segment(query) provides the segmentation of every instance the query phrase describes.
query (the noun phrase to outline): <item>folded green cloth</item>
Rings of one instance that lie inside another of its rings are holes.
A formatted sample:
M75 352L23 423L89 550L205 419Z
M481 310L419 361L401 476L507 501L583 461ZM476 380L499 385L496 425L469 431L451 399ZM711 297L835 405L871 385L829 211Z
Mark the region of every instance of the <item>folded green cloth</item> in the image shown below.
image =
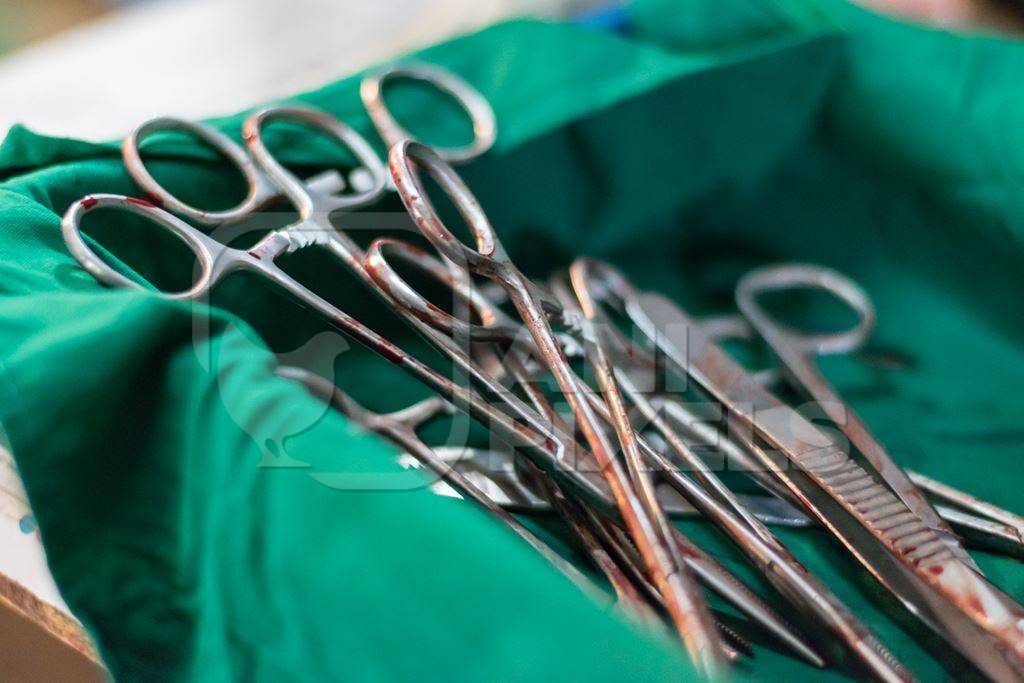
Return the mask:
M693 671L676 645L640 631L586 597L510 533L468 504L413 491L350 491L336 486L344 474L398 472L391 447L355 428L273 372L276 355L336 374L337 383L375 409L396 409L426 392L388 364L342 341L326 324L251 278L237 275L216 290L212 311L142 293L103 289L78 267L62 245L58 219L70 202L90 192L136 193L113 146L42 137L19 128L0 147L0 418L14 449L61 592L95 637L115 677L126 679L555 679L687 679ZM464 172L516 262L538 276L584 252L613 261L646 287L662 288L697 313L733 310L731 287L746 268L777 259L810 260L841 269L864 285L879 309L879 330L868 351L854 358L826 358L823 369L900 461L1008 507L1020 506L1024 316L1020 315L1023 140L1020 121L1024 47L1005 40L959 37L881 19L836 0L647 0L632 7L629 39L570 25L515 21L428 49L418 57L450 67L479 88L494 106L500 127L496 149ZM921 678L939 676L938 665L887 616L870 579L820 531L786 532L781 535ZM414 337L325 256L298 256L288 265L295 277L369 324L411 346ZM123 215L95 215L86 230L141 273L161 282L181 277L183 260ZM202 149L185 143L167 149L151 165L185 195L229 203L222 167ZM353 77L295 99L326 109L372 137ZM398 109L433 141L459 134L451 119L417 107L414 93L399 93ZM822 676L765 646L739 677ZM290 163L315 170L325 151L305 136L281 130L272 143ZM1009 593L1024 597L1024 570L1012 560L979 555L983 568ZM761 589L763 585L719 536L701 522L685 529ZM242 115L216 122L237 139ZM399 209L393 197L375 210Z

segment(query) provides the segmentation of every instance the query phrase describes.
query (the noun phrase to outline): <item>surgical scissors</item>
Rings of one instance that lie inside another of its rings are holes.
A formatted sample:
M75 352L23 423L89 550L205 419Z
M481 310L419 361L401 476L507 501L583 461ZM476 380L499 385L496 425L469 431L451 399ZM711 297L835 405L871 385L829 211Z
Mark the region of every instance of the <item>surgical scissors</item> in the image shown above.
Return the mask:
M423 235L452 263L463 265L471 272L495 281L505 288L579 422L579 426L613 493L620 512L665 602L676 628L694 663L710 676L718 676L725 667L721 644L708 608L670 536L667 519L651 495L653 488L639 464L629 454L632 435L619 432L620 442L627 455L629 475L621 468L616 452L590 404L581 395L581 382L572 370L550 325L539 293L529 280L512 264L477 201L451 167L425 145L406 140L392 147L389 157L392 175L400 197ZM457 240L443 223L428 198L419 176L419 167L423 167L454 202L473 233L477 248L471 249Z

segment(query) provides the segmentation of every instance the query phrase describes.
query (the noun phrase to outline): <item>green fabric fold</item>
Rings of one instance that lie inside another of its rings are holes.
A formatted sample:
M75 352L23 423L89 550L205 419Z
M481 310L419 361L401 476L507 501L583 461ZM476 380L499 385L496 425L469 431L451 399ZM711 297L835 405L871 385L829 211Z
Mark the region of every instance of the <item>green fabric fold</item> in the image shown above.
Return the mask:
M19 127L0 148L0 414L24 478L56 579L69 605L95 636L115 677L125 679L623 679L683 679L694 675L677 646L641 632L584 596L507 531L467 504L435 497L400 472L390 447L360 432L295 386L272 375L278 360L314 367L374 409L395 409L427 393L399 372L253 278L233 276L202 304L169 303L148 293L103 290L73 262L60 238L59 217L71 201L91 192L137 193L121 166L117 146L41 137ZM633 34L621 38L576 26L517 20L433 47L416 56L451 68L479 88L495 107L500 130L495 150L463 171L516 262L539 277L581 252L611 260L645 286L663 288L697 313L731 311L734 279L750 266L778 259L808 259L843 270L863 284L879 308L879 330L869 349L853 358L826 358L823 369L900 461L1012 508L1019 505L1024 323L1019 313L1021 227L1019 89L1021 46L1005 40L960 37L892 22L831 0L780 3L750 0L645 0L632 7ZM783 537L922 679L940 675L937 664L882 610L871 582L819 532L785 532ZM289 259L288 271L315 291L412 349L424 347L329 257L312 254ZM121 261L156 282L179 279L189 266L136 222L106 212L93 216L86 230ZM224 168L198 145L174 142L154 150L152 167L184 194L226 204L232 199ZM379 145L360 104L357 75L293 99L334 113ZM457 140L460 124L409 92L395 92L395 109L427 141ZM281 130L270 144L288 164L318 171L326 150L308 137ZM756 663L737 677L841 676L817 672L759 645ZM686 531L758 586L757 579L720 537L702 523L687 523ZM1024 596L1024 571L1012 560L980 555L982 566L1009 593ZM364 474L400 482L405 491L346 491L343 483ZM242 114L214 122L237 140ZM393 197L371 211L398 211Z

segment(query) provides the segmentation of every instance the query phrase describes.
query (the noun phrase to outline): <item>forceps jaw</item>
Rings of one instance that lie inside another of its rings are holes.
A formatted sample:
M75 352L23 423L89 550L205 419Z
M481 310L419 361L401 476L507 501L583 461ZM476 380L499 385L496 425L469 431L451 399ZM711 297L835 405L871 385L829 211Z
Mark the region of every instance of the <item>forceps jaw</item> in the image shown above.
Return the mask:
M738 308L763 336L783 335L787 346L818 355L828 355L848 353L862 347L874 330L876 319L875 309L865 291L850 279L834 270L815 265L799 263L785 263L759 268L745 275L737 284L736 297ZM796 289L820 290L832 295L852 309L858 316L857 322L849 329L837 332L810 333L799 330L774 319L761 305L759 298L762 294Z
M472 123L474 138L470 144L459 147L434 147L441 158L450 163L462 163L483 155L493 146L496 138L496 117L489 103L480 92L452 72L425 63L417 63L397 66L389 66L366 76L361 83L360 94L365 107L385 144L389 148L405 139L412 139L412 135L397 122L387 107L383 95L384 84L389 80L404 78L425 82L452 97L468 115Z
M255 112L244 123L243 134L250 153L256 164L296 207L302 219L309 219L316 212L330 213L336 210L349 209L371 203L383 194L386 181L386 174L382 163L370 145L358 132L335 117L323 111L307 107L293 106L270 106ZM273 121L287 121L311 127L340 143L352 153L360 167L370 178L365 188L356 188L352 194L336 195L316 190L305 184L283 166L269 150L263 137L263 126Z
M98 194L85 197L72 203L62 218L62 235L69 252L96 280L110 287L147 290L138 283L119 273L95 253L86 243L81 231L81 220L86 214L101 208L114 208L144 217L171 233L185 244L194 255L199 266L199 272L191 288L183 292L172 293L157 292L163 298L173 300L195 299L206 293L221 276L243 266L240 258L244 253L227 247L211 239L175 216L145 200L120 195Z

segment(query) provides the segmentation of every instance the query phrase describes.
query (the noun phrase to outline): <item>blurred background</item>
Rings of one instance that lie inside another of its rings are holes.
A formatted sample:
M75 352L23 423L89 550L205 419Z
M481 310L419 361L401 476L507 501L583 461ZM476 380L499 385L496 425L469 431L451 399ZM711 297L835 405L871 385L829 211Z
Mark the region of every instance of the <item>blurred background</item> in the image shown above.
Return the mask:
M390 56L513 16L568 17L602 11L614 5L606 0L378 0L374 2L299 0L0 0L0 139L15 122L43 133L92 139L117 138L140 120L161 114L197 118L229 113L254 103L271 100L316 87ZM1014 33L1024 28L1024 0L855 0L875 9L937 26Z

